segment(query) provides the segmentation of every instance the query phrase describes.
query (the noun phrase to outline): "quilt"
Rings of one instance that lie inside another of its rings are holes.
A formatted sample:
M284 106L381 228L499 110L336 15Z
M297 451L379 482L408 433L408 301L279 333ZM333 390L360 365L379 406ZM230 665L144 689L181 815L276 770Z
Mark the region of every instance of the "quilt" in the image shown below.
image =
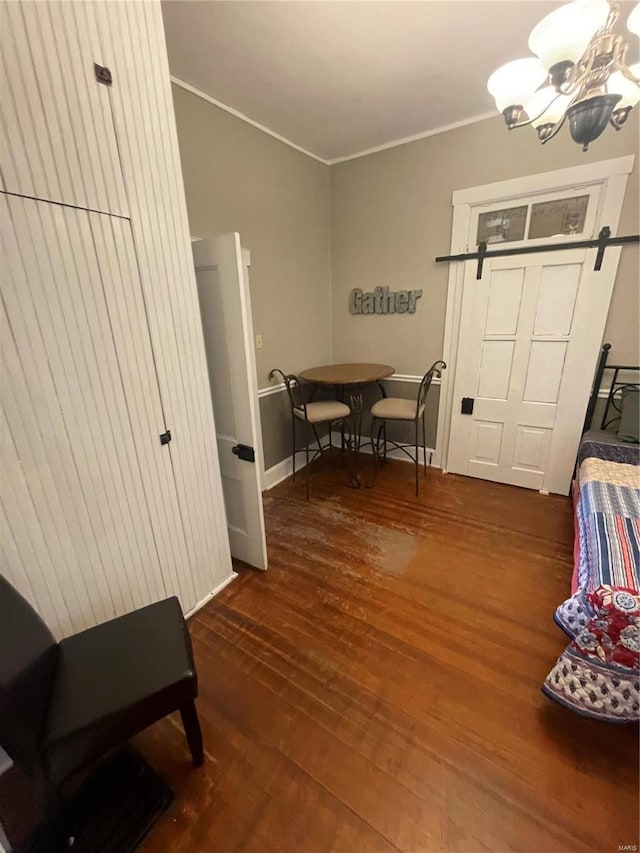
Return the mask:
M554 619L572 640L546 678L542 688L549 697L581 714L613 722L633 722L640 718L640 448L614 441L607 437L587 433L579 449L576 497L576 588L574 593L556 609Z

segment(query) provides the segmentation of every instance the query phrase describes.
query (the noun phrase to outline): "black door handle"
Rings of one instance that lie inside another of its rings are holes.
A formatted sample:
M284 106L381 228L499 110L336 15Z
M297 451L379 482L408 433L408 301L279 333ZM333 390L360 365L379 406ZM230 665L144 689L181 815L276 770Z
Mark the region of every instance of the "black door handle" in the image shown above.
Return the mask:
M255 452L253 447L246 445L242 444L238 444L232 448L232 453L237 456L240 460L255 463Z
M461 404L461 413L470 415L473 414L474 406L474 398L467 397L463 397Z

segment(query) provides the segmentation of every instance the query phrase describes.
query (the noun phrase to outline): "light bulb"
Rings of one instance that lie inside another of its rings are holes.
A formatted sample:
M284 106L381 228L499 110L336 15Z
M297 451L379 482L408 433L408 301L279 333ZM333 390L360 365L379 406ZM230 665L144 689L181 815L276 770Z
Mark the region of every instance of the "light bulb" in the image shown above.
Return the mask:
M608 0L575 0L553 11L539 22L530 34L528 46L540 59L547 70L560 63L575 63L581 58L594 35L607 21L610 9Z

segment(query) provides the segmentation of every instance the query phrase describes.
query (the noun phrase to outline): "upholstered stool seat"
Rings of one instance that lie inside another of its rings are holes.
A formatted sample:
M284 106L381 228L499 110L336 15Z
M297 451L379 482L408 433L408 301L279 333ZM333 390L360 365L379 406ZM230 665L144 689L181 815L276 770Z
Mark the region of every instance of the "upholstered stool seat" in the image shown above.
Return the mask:
M416 410L416 401L406 399L387 397L376 402L371 409L371 414L375 417L383 419L402 420L413 420L417 417L420 418L424 412L425 408L425 403L421 404Z
M310 423L320 423L344 419L350 416L350 409L346 404L333 400L311 402L306 404L306 420ZM305 421L305 408L301 407L297 407L293 408L293 415L301 420Z

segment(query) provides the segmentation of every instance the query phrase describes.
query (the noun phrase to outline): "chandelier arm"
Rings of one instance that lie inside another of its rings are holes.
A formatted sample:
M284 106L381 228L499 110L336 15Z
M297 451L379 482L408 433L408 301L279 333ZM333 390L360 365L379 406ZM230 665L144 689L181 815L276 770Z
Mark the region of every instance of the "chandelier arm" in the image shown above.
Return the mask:
M611 31L620 15L620 8L618 0L608 0L609 4L609 13L606 21L600 31L602 33Z
M620 51L620 56L614 59L614 70L619 71L624 77L640 86L640 78L636 78L630 69L626 62L626 54L629 46L625 44Z
M556 88L559 94L566 95L574 95L583 89L593 71L595 60L597 56L597 51L592 47L590 47L572 69L570 79L564 84L559 84Z
M558 122L557 122L549 136L542 140L541 141L543 145L553 139L558 133L564 124L566 120L566 112Z
M557 93L556 95L538 115L530 118L527 120L516 124L510 129L515 129L519 127L527 126L531 124L541 118L542 118L552 105L559 97L563 96L563 93ZM568 109L572 102L566 105Z

